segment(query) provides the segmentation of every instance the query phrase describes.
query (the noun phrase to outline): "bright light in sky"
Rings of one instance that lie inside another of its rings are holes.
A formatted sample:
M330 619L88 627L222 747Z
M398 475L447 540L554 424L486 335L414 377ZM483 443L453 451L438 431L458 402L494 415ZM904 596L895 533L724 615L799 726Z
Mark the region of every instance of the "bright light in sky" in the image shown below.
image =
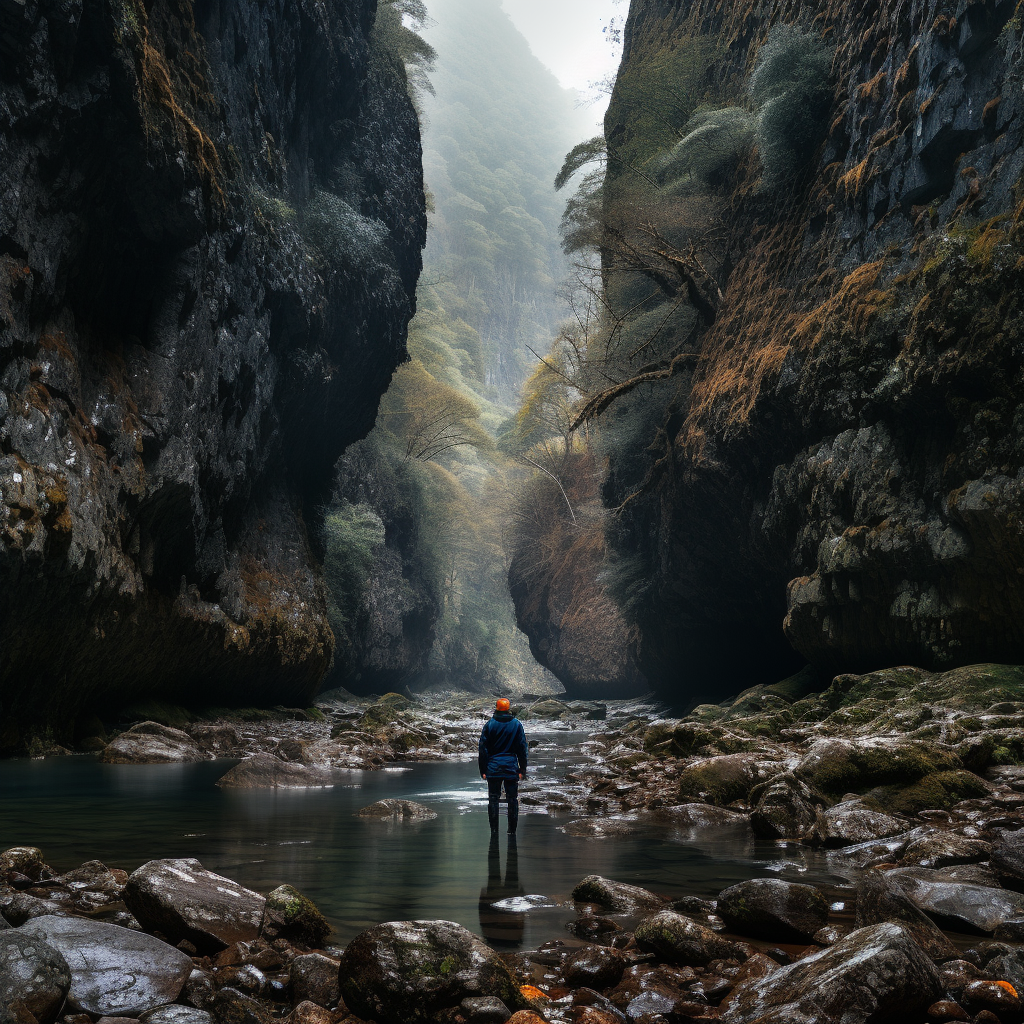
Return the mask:
M574 88L588 98L592 95L591 84L616 73L621 47L612 46L603 30L614 17L620 26L628 10L626 0L502 0L503 8L526 39L536 57L552 71L565 88ZM607 100L605 96L594 107L595 116L602 117Z

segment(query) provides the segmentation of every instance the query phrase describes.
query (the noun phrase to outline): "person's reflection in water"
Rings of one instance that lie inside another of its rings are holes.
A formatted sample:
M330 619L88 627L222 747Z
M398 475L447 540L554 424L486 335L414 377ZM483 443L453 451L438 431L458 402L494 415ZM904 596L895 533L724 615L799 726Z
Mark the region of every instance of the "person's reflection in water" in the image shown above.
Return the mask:
M487 884L480 892L479 911L481 934L491 945L499 947L518 947L522 942L525 929L526 914L521 911L494 909L493 903L525 895L525 891L519 883L518 870L518 854L515 835L509 835L504 882L502 880L498 833L492 831L488 852L488 875Z

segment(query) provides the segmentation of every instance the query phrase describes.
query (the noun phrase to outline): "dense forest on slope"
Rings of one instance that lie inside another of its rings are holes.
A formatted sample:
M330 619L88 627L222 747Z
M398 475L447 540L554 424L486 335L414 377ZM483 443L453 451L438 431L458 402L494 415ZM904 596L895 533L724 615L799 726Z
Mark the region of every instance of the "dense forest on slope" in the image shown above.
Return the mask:
M424 166L432 204L424 271L409 339L410 360L395 376L371 436L348 451L339 468L336 500L326 514L327 570L332 592L332 626L340 641L334 672L327 683L362 691L431 684L546 689L552 682L533 660L516 625L507 591L503 535L508 509L507 495L518 487L522 469L495 446L495 435L515 408L535 353L546 350L565 310L557 291L567 271L558 234L562 202L551 185L566 150L586 134L587 117L576 109L576 99L541 66L495 0L433 0L422 35L437 54L430 87L416 97L424 118Z
M691 701L778 679L807 661L824 675L910 662L932 668L1024 657L1021 512L1024 447L1020 442L1020 212L1016 196L1024 155L1020 124L1021 25L1008 3L784 4L770 0L734 5L634 0L626 27L624 56L602 137L571 153L561 178L572 180L563 234L581 269L581 295L597 297L584 331L560 338L549 360L568 369L578 395L564 429L573 449L601 465L606 554L590 575L618 599L641 667L664 694ZM547 502L557 514L523 546L533 550L572 523L569 509ZM516 605L526 605L553 577L541 572ZM519 615L537 636L546 621Z

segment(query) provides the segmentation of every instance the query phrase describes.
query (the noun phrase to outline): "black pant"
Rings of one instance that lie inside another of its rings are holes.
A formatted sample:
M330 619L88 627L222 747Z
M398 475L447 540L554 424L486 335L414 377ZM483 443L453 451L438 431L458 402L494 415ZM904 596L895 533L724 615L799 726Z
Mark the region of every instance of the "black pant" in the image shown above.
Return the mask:
M499 816L499 802L502 786L504 786L508 807L508 832L515 834L517 827L519 809L518 798L518 778L498 778L488 777L488 817L491 830L497 829Z

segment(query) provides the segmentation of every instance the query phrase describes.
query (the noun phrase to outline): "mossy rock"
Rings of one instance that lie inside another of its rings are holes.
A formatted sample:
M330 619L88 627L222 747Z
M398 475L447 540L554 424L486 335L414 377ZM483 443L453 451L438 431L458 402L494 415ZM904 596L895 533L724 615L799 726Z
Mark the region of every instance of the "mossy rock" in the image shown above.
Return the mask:
M912 816L923 810L946 810L963 800L984 796L988 791L986 784L977 776L965 770L951 770L930 774L907 785L895 784L875 788L866 794L876 800L886 812Z
M941 749L931 744L916 742L883 744L834 739L820 741L814 745L797 768L795 773L815 790L829 797L837 798L846 793L861 793L883 786L904 786L924 777L961 768L961 762L954 751Z
M680 803L694 801L726 806L738 800L745 800L753 786L764 780L757 766L758 756L748 753L738 753L709 758L687 767L680 773L678 795ZM780 765L778 772L783 770Z
M501 1000L512 1011L529 1007L512 973L497 953L467 929L451 921L392 921L372 927L356 936L344 950L340 970L341 994L347 1008L361 1018L385 1024L426 1024L438 1011L458 1005L467 997L493 996Z
M268 894L264 912L261 934L269 940L282 938L314 948L320 948L331 933L331 926L314 902L290 885L282 885Z

